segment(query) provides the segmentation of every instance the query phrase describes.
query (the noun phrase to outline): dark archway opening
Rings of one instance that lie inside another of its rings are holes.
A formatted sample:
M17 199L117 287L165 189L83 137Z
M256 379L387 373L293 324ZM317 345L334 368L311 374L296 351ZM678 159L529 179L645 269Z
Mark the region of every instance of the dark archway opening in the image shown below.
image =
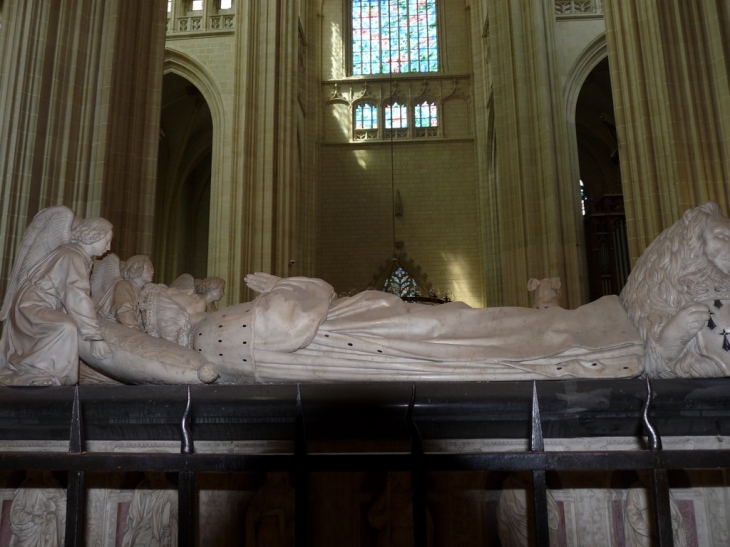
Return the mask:
M618 142L614 114L608 58L605 58L594 67L582 86L576 106L576 127L584 212L584 219L589 279L590 300L594 300L604 295L619 294L625 283L630 270L622 187L618 153Z
M158 180L156 196L156 238L153 255L156 271L156 282L169 283L183 273L189 273L197 278L204 278L207 273L213 124L209 107L199 90L186 79L176 74L165 74L163 81L158 169Z

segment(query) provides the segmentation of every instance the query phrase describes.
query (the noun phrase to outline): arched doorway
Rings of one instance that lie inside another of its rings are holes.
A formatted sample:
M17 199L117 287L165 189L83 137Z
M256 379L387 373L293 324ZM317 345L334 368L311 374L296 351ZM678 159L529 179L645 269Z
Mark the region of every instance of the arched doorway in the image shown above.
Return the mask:
M609 294L619 294L625 283L630 270L622 187L608 58L604 57L588 74L581 87L576 104L575 121L582 199L583 203L590 301Z
M169 283L182 273L189 273L198 278L206 277L207 270L213 129L211 111L199 89L182 76L172 73L164 74L163 81L158 168L158 181L156 197L156 240L153 255L156 271L156 281Z

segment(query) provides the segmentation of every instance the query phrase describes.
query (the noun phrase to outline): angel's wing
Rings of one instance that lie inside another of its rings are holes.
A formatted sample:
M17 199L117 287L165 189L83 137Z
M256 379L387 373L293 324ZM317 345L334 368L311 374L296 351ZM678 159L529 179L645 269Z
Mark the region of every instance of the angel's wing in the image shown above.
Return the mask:
M26 278L31 270L45 257L62 244L70 242L71 231L75 216L71 210L64 206L55 206L41 210L33 219L26 230L16 258L0 313L0 321L6 320L16 292L19 286Z
M172 288L188 292L195 289L195 280L191 274L186 273L181 275L176 279L169 285Z
M109 253L101 260L95 261L90 281L91 285L91 296L94 304L98 304L101 299L121 276L120 269L120 259L115 253Z

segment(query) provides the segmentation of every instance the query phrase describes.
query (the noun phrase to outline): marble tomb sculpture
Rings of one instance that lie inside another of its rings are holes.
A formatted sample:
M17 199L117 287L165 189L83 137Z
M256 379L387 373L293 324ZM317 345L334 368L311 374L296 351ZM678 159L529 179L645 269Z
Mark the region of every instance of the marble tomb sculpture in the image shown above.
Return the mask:
M616 297L606 297L575 310L560 309L498 308L473 309L458 301L431 307L407 303L395 295L378 291L366 291L351 297L337 299L332 287L322 280L307 278L280 278L263 272L246 276L246 284L261 295L254 301L225 308L210 314L192 330L193 348L208 361L217 365L223 382L337 381L456 380L502 380L589 377L632 377L641 373L644 351L642 342Z
M685 212L680 220L660 234L649 246L636 263L621 294L621 301L646 343L646 372L653 377L699 377L728 376L730 363L730 254L730 220L724 216L718 204L709 202Z
M27 229L15 262L0 314L4 327L0 343L0 383L14 385L43 385L60 384L71 385L77 383L80 345L98 362L110 357L111 350L100 327L90 295L89 276L93 257L101 255L108 251L112 235L112 224L101 218L78 219L69 208L60 206L46 209L38 213Z
M143 331L144 327L140 308L141 292L145 285L151 282L154 274L154 268L148 257L144 255L137 255L130 258L122 265L117 255L111 253L95 264L91 277L91 295L96 307L98 316L109 321L117 322L132 329Z
M730 328L730 308L721 302L730 296L730 220L723 216L717 204L709 203L687 212L680 221L660 235L638 262L621 297L605 297L572 311L554 307L540 310L510 307L473 309L459 302L429 307L406 303L396 296L372 290L338 300L331 286L322 280L307 278L281 278L261 272L246 276L246 284L261 295L253 301L204 314L191 331L191 349L85 313L79 314L72 304L64 314L58 294L47 304L45 293L33 307L54 310L51 328L74 316L78 350L83 360L100 372L127 383L190 383L194 382L257 383L292 381L501 380L591 377L632 377L642 373L645 365L652 375L677 376L726 375ZM12 364L25 354L7 345L18 329L18 312L25 309L24 291L39 292L29 277L52 269L50 261L71 238L72 212L64 212L67 236L51 240L58 244L49 250L49 239L37 235L60 208L42 211L27 230L4 305L3 383L30 383L48 380L49 370L58 383L74 383L74 346L66 335L70 358L57 371L54 362L41 371ZM74 280L88 291L88 276L84 260L80 260ZM94 249L76 251L81 258L103 253L108 241ZM26 255L43 240L43 250L31 255L41 257L30 265ZM39 348L53 340L36 336L33 340ZM93 352L108 345L110 356ZM44 356L43 352L28 349L28 355ZM68 279L56 272L60 286ZM88 324L97 327L90 336L86 331ZM89 297L78 297L88 307Z
M26 231L12 271L0 315L4 323L0 346L0 385L73 385L79 381L79 357L92 368L125 383L188 383L213 382L218 376L216 368L190 349L161 339L154 338L136 329L98 317L90 292L90 272L93 257L108 252L112 235L112 224L101 218L79 219L67 207L57 206L42 210L36 215Z
M529 292L534 292L534 302L533 307L537 309L542 309L552 307L560 307L561 288L562 284L559 277L553 277L540 280L533 278L528 281L527 288Z

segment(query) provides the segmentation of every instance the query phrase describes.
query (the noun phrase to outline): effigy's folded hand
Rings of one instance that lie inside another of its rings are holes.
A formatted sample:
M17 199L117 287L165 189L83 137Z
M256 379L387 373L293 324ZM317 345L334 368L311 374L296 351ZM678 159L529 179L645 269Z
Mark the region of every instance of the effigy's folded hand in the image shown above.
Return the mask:
M281 277L262 272L254 272L256 273L245 275L244 281L249 288L259 293L264 294L268 293L273 289L277 282L281 280Z

